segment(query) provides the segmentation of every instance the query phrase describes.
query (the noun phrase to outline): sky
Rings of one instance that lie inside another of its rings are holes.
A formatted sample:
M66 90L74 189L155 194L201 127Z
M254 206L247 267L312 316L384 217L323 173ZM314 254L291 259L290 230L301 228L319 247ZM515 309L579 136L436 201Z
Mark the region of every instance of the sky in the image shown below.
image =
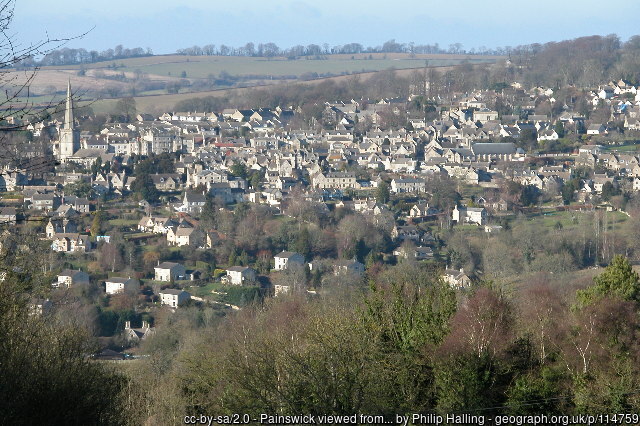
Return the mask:
M86 33L83 37L68 42L66 46L101 51L121 44L128 48L139 47L152 49L155 54L173 53L180 48L207 44L241 46L248 42L261 43L273 42L282 48L313 43L321 45L327 43L332 46L356 42L366 46L379 46L391 38L400 43L435 44L446 47L453 43L462 43L464 50L484 46L491 48L563 40L589 35L619 34L623 41L640 32L636 23L640 10L640 2L613 0L538 0L534 2L518 2L491 0L459 0L452 2L425 0L378 0L356 1L332 0L315 1L303 0L245 0L240 2L212 0L171 1L161 0L55 0L16 0L14 21L11 26L11 34L23 45L48 38L70 38Z

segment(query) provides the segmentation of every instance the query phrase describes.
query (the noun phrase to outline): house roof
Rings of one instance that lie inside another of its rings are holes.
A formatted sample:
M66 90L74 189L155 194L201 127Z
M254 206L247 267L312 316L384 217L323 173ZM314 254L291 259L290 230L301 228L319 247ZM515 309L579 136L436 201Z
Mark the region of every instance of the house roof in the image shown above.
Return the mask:
M364 266L364 265L356 260L350 260L338 259L333 262L335 266L342 267L346 267L354 265L359 265Z
M177 266L182 266L182 265L178 263L168 262L163 262L154 268L157 269L171 269Z
M172 179L176 182L180 182L180 175L178 174L152 174L148 176L150 176L153 183L156 184L161 184L166 182Z
M189 227L187 227L179 226L175 232L176 237L177 236L188 236L192 234L195 230L196 229Z
M118 283L124 284L132 280L131 278L117 277L113 277L105 279L105 282Z
M244 266L235 266L227 268L227 271L238 272L244 272L248 270L251 270L252 268Z
M164 294L177 295L175 296L185 293L190 296L191 295L187 292L183 290L175 289L164 289L159 292L159 294Z
M282 251L282 252L276 255L275 257L280 258L290 258L296 255L300 255L299 253L295 252L286 251Z
M459 280L465 277L468 279L468 275L467 277L463 270L447 269L445 271L445 275L451 276L452 277L457 280Z
M84 272L80 270L75 270L65 269L58 274L58 276L67 276L72 277L72 278L78 274Z
M512 154L516 153L516 148L515 144L511 143L477 143L472 145L472 150L475 155L488 155L495 154L499 155L508 154Z
M16 214L16 208L14 207L3 207L1 208L0 209L0 216L15 216Z
M187 193L189 192L185 193L185 202L192 203L205 203L206 201L206 197L204 194L194 193Z

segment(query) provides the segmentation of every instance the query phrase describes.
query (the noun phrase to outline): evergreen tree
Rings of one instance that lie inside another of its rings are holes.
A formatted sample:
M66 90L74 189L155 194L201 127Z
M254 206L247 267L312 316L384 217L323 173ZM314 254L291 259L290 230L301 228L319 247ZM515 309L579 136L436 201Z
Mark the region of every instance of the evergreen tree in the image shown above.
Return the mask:
M206 229L214 229L215 227L216 209L213 197L208 194L206 197L206 201L204 205L200 216L201 222L202 227Z
M244 250L243 250L240 255L238 259L238 262L243 266L248 266L249 264L249 257L248 253Z
M98 210L95 214L92 222L91 229L91 236L96 237L94 236L101 235L102 235L106 215L104 211L102 210Z
M250 183L251 187L255 190L260 190L262 185L261 184L262 179L259 171L258 173L257 171L252 173L250 179Z
M631 265L626 257L620 255L616 255L611 262L601 274L594 278L594 285L584 290L579 290L577 296L579 305L584 306L590 305L601 298L608 297L616 297L628 301L640 302L640 278L637 272L633 270Z
M139 197L149 202L154 202L158 200L159 194L151 178L148 174L142 174L137 176L131 187L132 191L138 194Z
M383 181L379 183L375 193L376 201L381 204L386 204L390 199L390 188L388 183L384 181Z
M235 248L231 250L231 251L228 258L228 264L229 266L233 266L236 265L237 261L237 255L236 250Z
M248 174L247 168L245 164L239 162L235 162L230 168L230 172L233 176L241 178L245 178L249 175Z
M303 255L305 259L309 259L311 254L311 249L310 234L307 228L305 227L297 235L293 245L293 250Z

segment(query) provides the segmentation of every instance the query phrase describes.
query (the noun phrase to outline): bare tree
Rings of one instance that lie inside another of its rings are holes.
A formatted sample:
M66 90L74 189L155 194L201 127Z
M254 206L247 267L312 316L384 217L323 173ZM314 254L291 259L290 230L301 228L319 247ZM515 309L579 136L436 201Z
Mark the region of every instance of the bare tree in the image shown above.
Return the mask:
M55 164L52 156L42 155L38 158L24 158L18 139L10 136L14 133L25 130L28 124L42 121L52 114L62 112L67 99L57 100L53 99L44 103L37 103L33 100L30 88L38 72L38 67L29 65L34 63L34 58L45 55L50 52L61 47L70 40L83 37L86 33L72 38L53 38L49 36L41 40L27 44L23 43L16 39L11 27L14 19L15 0L0 0L0 91L5 95L0 98L0 161L4 167L8 164L13 168L22 169L30 173L38 173L46 170Z

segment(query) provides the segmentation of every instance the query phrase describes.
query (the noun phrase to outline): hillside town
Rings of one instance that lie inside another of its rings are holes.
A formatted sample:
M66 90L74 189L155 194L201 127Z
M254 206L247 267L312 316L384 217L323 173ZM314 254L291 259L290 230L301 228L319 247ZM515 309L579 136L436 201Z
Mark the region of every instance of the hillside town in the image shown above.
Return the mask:
M442 233L473 227L489 235L498 233L517 216L547 212L582 211L624 211L625 196L640 191L640 158L635 151L616 150L625 136L640 131L640 89L622 80L593 89L585 100L591 110L609 110L607 119L597 123L556 100L552 89L539 87L526 90L518 83L496 90L453 94L450 99L429 98L429 116L409 112L417 97L325 103L319 119L312 117L306 127L294 128L303 110L287 108L226 109L218 112L168 112L156 117L141 113L127 122L109 122L96 131L85 131L77 114L70 82L63 119L25 124L32 141L47 135L51 141L43 155L52 157L53 168L16 167L15 161L6 161L1 186L3 192L1 213L4 223L36 230L53 255L49 269L56 292L89 287L97 289L104 310L119 296L129 316L103 329L104 337L123 332L130 343L148 336L155 310L162 306L175 310L187 304L209 304L221 309L238 309L252 300L292 293L320 294L331 282L359 282L376 263L425 262L433 264L450 287L463 290L486 274L478 264L465 271L465 262L455 258ZM350 214L360 217L357 231L342 229L333 234L316 226L330 216L334 224ZM55 309L55 293L34 302L39 310ZM519 113L505 114L494 109L499 104ZM289 224L299 232L287 234ZM131 329L131 318L140 327Z
M553 3L537 26L518 25L514 17L532 13L529 5L454 4L439 9L423 2L363 4L297 1L272 3L177 2L92 2L37 5L19 0L0 0L0 69L0 423L48 425L305 424L640 424L640 35L634 35L640 4Z

